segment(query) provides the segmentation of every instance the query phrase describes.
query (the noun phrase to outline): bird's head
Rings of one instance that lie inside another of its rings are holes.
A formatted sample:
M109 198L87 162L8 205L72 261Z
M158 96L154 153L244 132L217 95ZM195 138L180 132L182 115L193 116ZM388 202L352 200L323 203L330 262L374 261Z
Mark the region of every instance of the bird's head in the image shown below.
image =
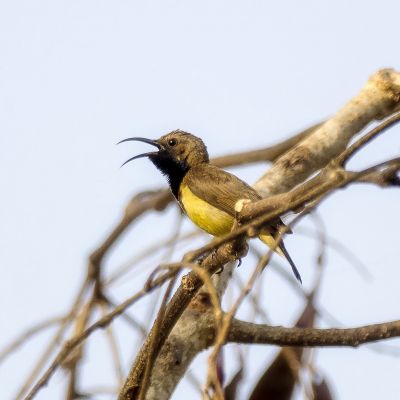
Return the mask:
M157 147L158 151L156 151L140 154L129 159L123 165L133 160L143 157L148 157L163 173L168 174L171 169L176 169L187 170L196 165L210 161L206 147L201 139L189 133L179 130L175 130L163 136L156 140L146 139L148 138L135 137L122 140L120 143L128 141L141 141Z

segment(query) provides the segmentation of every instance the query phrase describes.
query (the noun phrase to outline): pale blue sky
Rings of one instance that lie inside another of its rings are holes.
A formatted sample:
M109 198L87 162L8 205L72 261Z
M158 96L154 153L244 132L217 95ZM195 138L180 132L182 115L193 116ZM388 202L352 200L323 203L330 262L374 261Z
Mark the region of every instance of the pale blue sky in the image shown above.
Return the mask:
M65 311L84 275L86 257L112 227L130 196L141 189L158 187L164 183L159 173L144 159L119 170L120 163L145 147L137 143L116 147L117 140L134 135L154 138L178 127L203 137L212 156L271 144L332 114L357 92L373 72L382 67L400 68L400 54L398 50L400 4L396 1L231 1L86 1L0 0L0 180L2 187L0 214L1 305L0 346L36 321ZM400 274L398 257L399 191L357 186L332 196L320 209L329 234L350 246L368 268L374 280L367 282L342 258L330 250L320 303L347 327L400 318L398 306ZM318 349L316 363L332 383L338 399L398 399L400 359L372 351L371 346L358 349ZM107 271L111 271L154 237L164 237L174 230L175 211L142 219L107 260ZM302 307L301 301L273 270L265 272L262 301L275 324L290 325ZM10 399L49 335L45 335L33 341L0 367L1 398ZM367 148L352 163L352 168L363 167L400 153L399 126ZM288 247L301 270L305 288L311 287L316 244L299 234L288 239ZM108 352L89 349L90 360L83 372L87 382L113 382L113 375L99 365L108 359ZM275 354L275 349L260 346L252 350L247 380L254 383L261 365ZM37 399L60 399L65 378L59 372ZM144 275L139 279L130 278L115 288L114 297L122 300L143 283ZM133 354L132 336L123 324L120 331L126 368ZM265 171L265 166L235 169L235 173L252 183ZM186 382L176 391L176 400L196 395ZM147 301L131 310L139 318L144 318ZM254 263L249 259L239 270L244 278ZM400 348L399 340L389 343Z

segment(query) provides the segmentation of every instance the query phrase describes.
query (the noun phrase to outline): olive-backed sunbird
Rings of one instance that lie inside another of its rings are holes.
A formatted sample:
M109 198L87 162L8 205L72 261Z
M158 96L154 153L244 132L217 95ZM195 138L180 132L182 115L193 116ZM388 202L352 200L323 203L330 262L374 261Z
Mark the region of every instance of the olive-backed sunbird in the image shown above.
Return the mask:
M138 137L124 139L120 143L128 141L139 141L147 143L156 147L157 151L140 154L129 159L123 165L133 160L143 157L148 157L167 179L172 192L184 212L198 227L214 236L220 236L230 233L235 220L235 206L238 201L243 200L257 201L262 198L253 188L237 177L209 163L209 157L206 146L201 139L189 133L179 130L175 130L155 140ZM283 222L278 218L262 230L259 238L268 246L274 248L277 253L285 257L291 266L295 276L301 283L301 277L294 263L288 253L282 240L276 247L274 238L280 227L284 226Z

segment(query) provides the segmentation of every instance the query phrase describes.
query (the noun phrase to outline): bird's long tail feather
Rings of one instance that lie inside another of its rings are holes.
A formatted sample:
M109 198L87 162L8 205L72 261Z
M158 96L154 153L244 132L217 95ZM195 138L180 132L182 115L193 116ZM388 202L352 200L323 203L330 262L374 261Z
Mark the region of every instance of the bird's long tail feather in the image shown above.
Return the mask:
M297 280L301 283L302 283L301 275L300 274L295 264L287 251L283 241L281 241L279 245L275 249L276 252L287 259ZM271 248L275 248L275 240L273 236L271 235L265 234L261 234L259 237L261 241L262 241L268 246Z

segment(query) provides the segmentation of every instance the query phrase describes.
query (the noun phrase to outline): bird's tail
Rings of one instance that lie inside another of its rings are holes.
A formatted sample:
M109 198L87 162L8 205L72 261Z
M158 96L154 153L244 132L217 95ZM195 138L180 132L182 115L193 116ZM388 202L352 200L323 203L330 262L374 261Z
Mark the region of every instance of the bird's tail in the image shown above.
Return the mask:
M291 258L284 245L283 241L281 241L279 245L275 248L275 253L276 252L280 255L286 258L289 263L296 278L302 284L302 280L299 272L295 264ZM275 240L273 236L268 234L263 234L259 235L260 240L264 242L265 244L271 248L275 247Z

